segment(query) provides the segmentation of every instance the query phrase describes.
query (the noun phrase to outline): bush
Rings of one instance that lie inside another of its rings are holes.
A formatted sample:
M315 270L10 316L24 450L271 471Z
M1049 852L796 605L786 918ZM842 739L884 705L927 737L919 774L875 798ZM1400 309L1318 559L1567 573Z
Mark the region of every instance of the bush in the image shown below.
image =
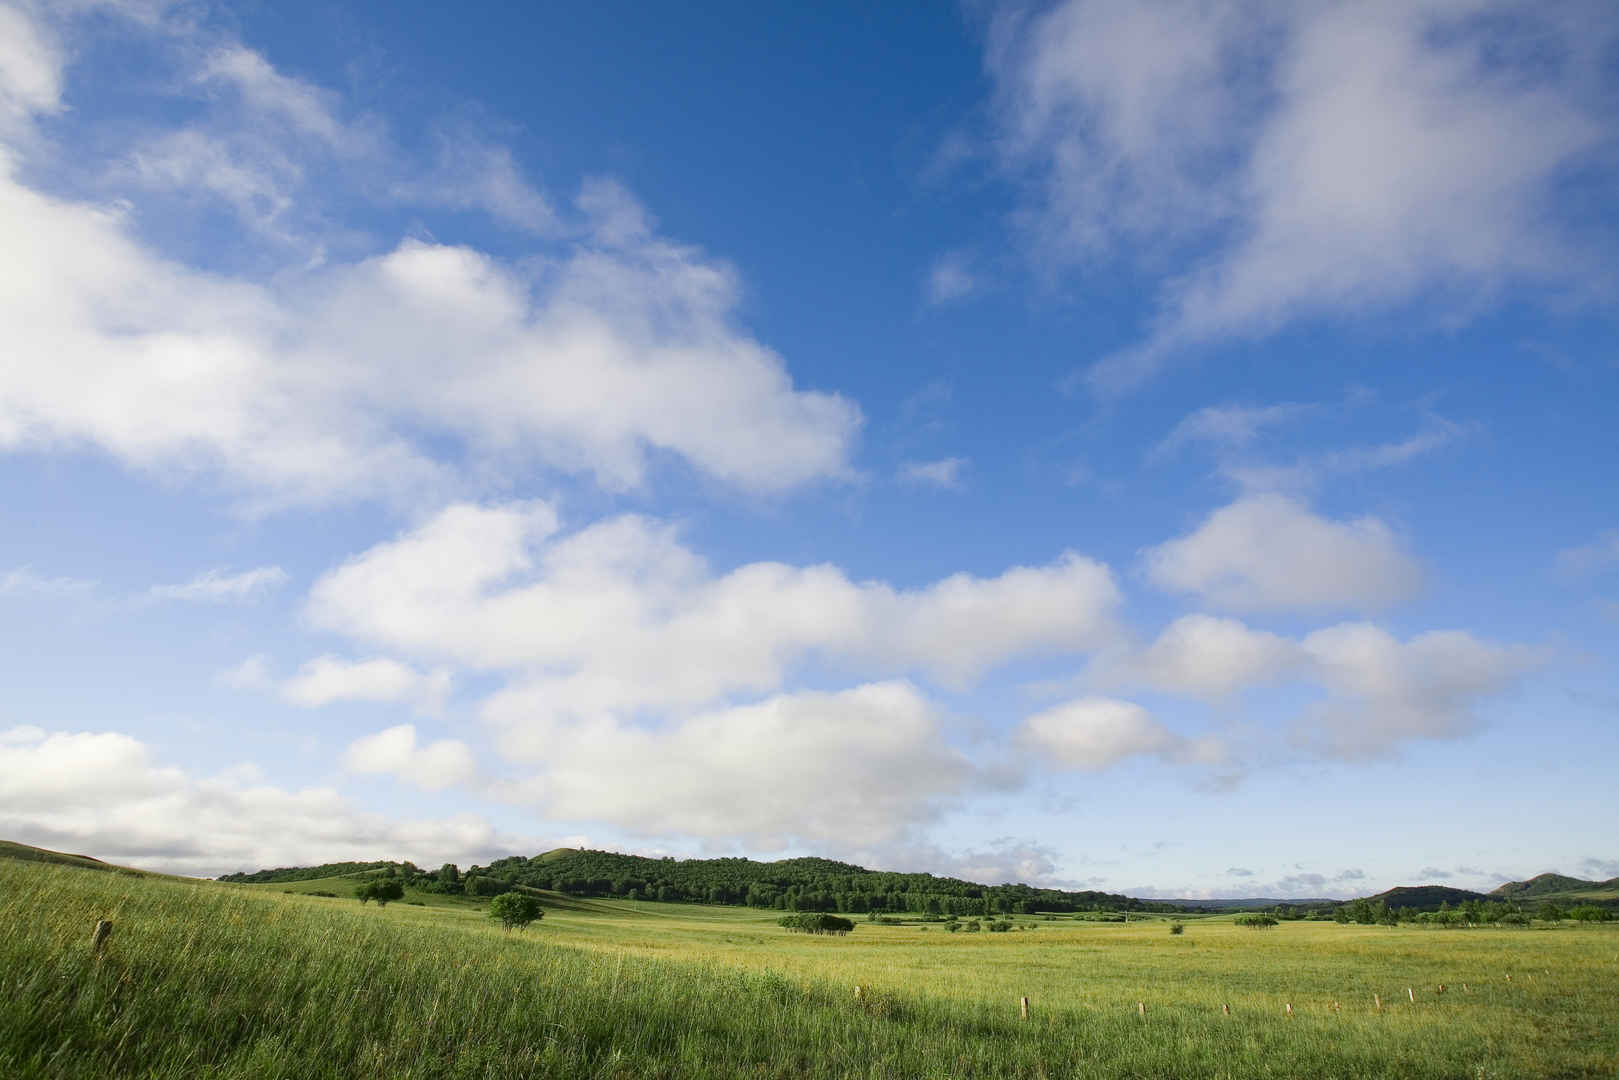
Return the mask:
M1169 931L1171 935L1180 935L1184 933L1185 929L1185 925L1179 921L1174 921L1170 924Z
M1255 929L1264 929L1278 925L1278 920L1271 915L1259 914L1242 915L1234 919L1234 924Z
M991 932L997 932L1002 933L1010 931L1013 925L1010 921L1004 920L999 921L994 921L989 923L987 929Z
M1572 907L1567 914L1576 921L1587 922L1606 922L1612 918L1612 913L1609 909L1593 904L1586 904Z
M516 892L508 892L495 897L490 901L489 917L502 923L503 930L508 931L514 929L523 930L531 923L544 917L537 898Z
M801 912L781 917L778 921L779 925L792 931L816 934L847 934L855 928L855 924L851 920L827 913L817 912Z

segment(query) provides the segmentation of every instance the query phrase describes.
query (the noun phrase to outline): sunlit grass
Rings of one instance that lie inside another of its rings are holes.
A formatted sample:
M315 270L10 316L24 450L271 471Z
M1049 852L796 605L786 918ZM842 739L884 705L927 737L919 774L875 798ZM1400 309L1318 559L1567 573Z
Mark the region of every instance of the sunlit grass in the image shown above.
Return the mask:
M863 923L846 939L787 934L774 926L774 914L737 909L557 899L528 933L506 935L471 904L442 898L428 907L282 894L280 887L191 884L0 860L0 1076L114 1077L930 1076L1425 1077L1612 1076L1619 1067L1618 933L1609 928L1443 931L1292 923L1258 933L1220 919L1190 920L1185 935L1171 936L1164 921L1124 925L1019 920L1039 928L992 935ZM90 930L102 916L116 923L104 956L91 956ZM1028 1023L1017 1016L1021 995L1034 1006ZM343 890L309 881L294 893Z

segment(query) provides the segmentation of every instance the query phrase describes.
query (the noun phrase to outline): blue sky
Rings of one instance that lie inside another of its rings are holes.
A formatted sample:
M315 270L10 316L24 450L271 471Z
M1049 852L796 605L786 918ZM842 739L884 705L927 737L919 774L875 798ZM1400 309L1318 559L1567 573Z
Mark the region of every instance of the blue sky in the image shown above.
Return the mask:
M137 0L0 3L0 680L0 836L199 875L352 857L467 863L570 844L686 855L816 853L878 866L1166 895L1347 896L1420 880L1482 888L1549 869L1591 877L1619 875L1619 679L1619 352L1615 352L1619 19L1606 2L1204 3L709 8L676 16L635 5L450 14L439 5L225 5Z

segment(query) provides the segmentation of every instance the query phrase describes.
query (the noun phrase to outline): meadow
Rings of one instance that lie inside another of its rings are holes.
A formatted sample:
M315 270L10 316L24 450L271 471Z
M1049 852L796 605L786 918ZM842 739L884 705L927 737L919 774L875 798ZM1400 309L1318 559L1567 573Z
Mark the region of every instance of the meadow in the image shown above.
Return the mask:
M350 899L352 880L253 886L165 879L0 858L0 1077L1005 1077L1613 1077L1619 1070L1619 928L1608 925L1452 930L1294 922L1259 931L1234 925L1229 916L1185 919L1186 932L1172 936L1165 918L1118 924L1021 917L1012 933L948 933L939 925L859 925L849 937L814 937L781 931L773 914L746 909L546 897L544 919L523 933L504 933L472 902L424 893L380 909ZM98 917L115 922L102 954L93 954L89 936Z

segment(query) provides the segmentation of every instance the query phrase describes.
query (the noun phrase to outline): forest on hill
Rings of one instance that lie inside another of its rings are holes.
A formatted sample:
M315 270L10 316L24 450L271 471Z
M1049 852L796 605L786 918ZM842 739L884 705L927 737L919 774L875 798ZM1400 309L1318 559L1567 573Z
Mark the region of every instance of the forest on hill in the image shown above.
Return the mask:
M764 862L741 858L692 859L656 858L582 849L557 849L531 857L512 856L462 870L451 864L432 871L407 862L339 863L223 875L219 880L242 883L289 882L336 876L398 876L415 889L487 897L522 886L577 896L744 906L779 910L858 913L913 912L943 916L1121 911L1168 912L1187 909L1184 904L1141 900L1113 893L1039 888L1023 884L988 885L930 874L874 871L853 864L815 857Z
M693 859L655 858L581 849L558 849L530 858L514 856L469 871L469 876L487 877L573 895L746 906L792 911L830 911L857 913L900 911L945 915L1031 914L1037 912L1067 913L1090 910L1127 911L1173 911L1176 906L1102 892L1049 889L1020 884L988 885L929 874L876 871L848 863L818 858L801 858L764 862L741 858Z

